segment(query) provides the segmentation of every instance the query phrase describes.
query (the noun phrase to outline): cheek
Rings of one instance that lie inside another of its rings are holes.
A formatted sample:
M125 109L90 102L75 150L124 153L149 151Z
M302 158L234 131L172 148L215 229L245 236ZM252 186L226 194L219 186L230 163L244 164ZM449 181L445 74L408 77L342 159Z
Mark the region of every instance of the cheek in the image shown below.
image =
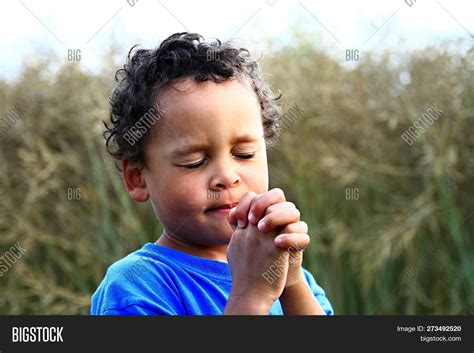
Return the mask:
M162 189L162 195L165 195L165 204L167 204L168 208L174 211L182 214L186 214L190 212L196 212L204 206L204 200L206 196L202 193L203 188L199 179L200 178L185 177L182 176L171 178L168 182Z
M268 178L268 168L267 170L266 160L260 163L254 168L248 170L242 171L244 172L240 175L249 189L259 194L269 191L268 190L269 183Z

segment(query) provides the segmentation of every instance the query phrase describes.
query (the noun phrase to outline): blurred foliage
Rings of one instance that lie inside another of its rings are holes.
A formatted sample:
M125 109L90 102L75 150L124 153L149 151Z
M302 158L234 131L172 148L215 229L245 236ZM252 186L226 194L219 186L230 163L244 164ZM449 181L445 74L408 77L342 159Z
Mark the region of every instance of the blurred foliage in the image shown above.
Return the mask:
M339 62L302 37L294 45L276 49L266 55L262 63L265 74L281 93L284 112L295 104L305 112L282 132L279 144L269 148L271 187L282 187L290 200L296 203L309 227L312 243L305 253L305 265L325 289L338 314L472 314L474 309L474 158L474 104L473 47L465 55L440 48L429 48L402 54L387 51L381 54L364 52L356 66ZM90 298L110 264L149 241L154 241L162 231L150 206L133 202L124 189L120 175L105 152L100 121L108 116L108 99L113 83L113 68L119 66L109 58L101 74L96 75L76 64L63 65L53 74L51 62L40 61L25 66L21 75L13 82L0 81L0 112L2 117L15 105L23 107L26 113L5 131L0 130L0 256L18 241L28 252L0 276L0 314L88 314ZM434 102L445 113L410 147L400 136ZM71 199L71 189L77 199Z

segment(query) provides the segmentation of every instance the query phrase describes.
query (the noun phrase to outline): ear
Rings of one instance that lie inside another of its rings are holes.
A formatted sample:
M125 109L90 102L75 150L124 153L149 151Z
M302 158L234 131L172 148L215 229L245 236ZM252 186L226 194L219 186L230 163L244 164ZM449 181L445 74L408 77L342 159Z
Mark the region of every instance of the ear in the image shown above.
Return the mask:
M129 194L132 199L138 202L143 202L148 200L149 196L144 177L139 165L130 162L126 160L122 160L122 173L125 185Z

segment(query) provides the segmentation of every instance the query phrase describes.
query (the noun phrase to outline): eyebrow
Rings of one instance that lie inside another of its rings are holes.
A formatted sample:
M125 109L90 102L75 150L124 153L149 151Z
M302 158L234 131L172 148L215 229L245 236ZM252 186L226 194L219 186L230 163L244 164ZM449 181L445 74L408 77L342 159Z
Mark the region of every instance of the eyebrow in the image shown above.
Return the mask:
M263 135L261 136L254 134L243 134L235 137L231 140L232 144L243 142L256 142L262 138L263 138Z
M196 152L202 151L209 147L207 143L196 143L194 144L190 144L178 147L171 151L171 155L177 157L182 156ZM263 135L261 136L250 134L244 134L233 138L231 141L231 144L246 142L256 142L263 138Z

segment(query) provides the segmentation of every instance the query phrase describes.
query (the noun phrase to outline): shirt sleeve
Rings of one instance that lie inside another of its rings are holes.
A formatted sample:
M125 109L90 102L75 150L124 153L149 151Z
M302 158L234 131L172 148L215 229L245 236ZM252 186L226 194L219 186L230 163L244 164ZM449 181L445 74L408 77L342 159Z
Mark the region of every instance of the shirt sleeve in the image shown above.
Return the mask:
M325 292L322 287L319 286L311 273L305 269L303 269L303 273L313 293L313 294L324 311L325 311L326 315L334 315L334 311L331 304L329 300L326 296Z
M186 315L186 311L183 307L180 295L171 278L164 267L154 265L145 260L139 260L136 262L129 261L116 263L110 267L104 279L92 297L90 315ZM150 266L153 266L153 271L150 270Z

